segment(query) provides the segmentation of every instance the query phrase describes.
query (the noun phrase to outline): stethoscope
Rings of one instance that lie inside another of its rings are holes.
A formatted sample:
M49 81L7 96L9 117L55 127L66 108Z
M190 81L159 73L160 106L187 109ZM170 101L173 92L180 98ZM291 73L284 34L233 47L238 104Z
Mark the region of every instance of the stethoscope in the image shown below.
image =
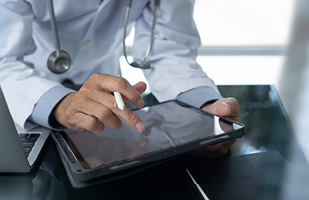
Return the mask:
M53 0L49 0L48 3L50 15L51 23L52 30L55 42L55 49L56 49L48 58L47 63L48 69L52 72L56 74L62 74L69 70L71 65L71 60L70 56L66 51L62 50L61 49L58 33L53 4ZM123 52L127 63L131 66L136 68L145 69L150 69L151 67L149 63L145 63L150 53L153 44L154 30L156 22L156 15L157 9L160 3L160 0L155 0L154 3L154 13L152 26L151 33L150 42L147 49L145 56L143 60L140 64L134 61L131 64L128 60L127 57L125 41L130 10L132 2L132 0L128 0L126 11L124 30L123 43Z

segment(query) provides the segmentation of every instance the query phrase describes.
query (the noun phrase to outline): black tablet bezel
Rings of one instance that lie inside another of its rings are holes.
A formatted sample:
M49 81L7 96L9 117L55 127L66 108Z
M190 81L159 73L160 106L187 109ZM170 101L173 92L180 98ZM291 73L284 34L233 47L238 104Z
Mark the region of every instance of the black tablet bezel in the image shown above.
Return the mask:
M209 115L210 116L217 116L221 120L231 123L239 125L241 128L219 135L196 140L179 146L173 147L155 152L155 153L143 155L139 157L126 161L120 161L116 163L112 163L109 165L96 168L92 169L85 169L80 162L76 157L77 149L70 149L70 148L67 142L68 141L64 132L53 131L52 135L55 141L56 145L69 176L72 183L84 182L90 181L99 177L105 176L129 169L138 166L144 166L148 164L150 165L160 161L164 161L187 153L194 150L212 145L237 138L242 137L245 133L245 126L238 122L222 117L212 114L200 109L198 109L182 102L175 100L160 103L152 106L158 106L162 104L170 102L174 102L189 109L193 109L194 111ZM75 151L75 154L72 152Z

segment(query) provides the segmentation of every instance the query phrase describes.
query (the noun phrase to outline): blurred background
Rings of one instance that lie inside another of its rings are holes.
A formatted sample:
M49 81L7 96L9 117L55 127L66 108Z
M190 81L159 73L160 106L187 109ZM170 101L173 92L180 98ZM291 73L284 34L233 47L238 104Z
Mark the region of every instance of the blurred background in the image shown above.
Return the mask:
M197 60L207 74L219 85L262 85L267 84L274 85L279 94L293 126L296 134L308 160L309 160L309 107L307 101L309 98L309 69L307 59L308 55L309 27L309 0L246 0L196 0L194 14L194 18L199 31L202 42ZM127 65L123 57L120 55L120 60L123 76L129 80L132 84L145 79L140 69L133 69ZM134 29L131 34L127 39L127 44L132 46Z

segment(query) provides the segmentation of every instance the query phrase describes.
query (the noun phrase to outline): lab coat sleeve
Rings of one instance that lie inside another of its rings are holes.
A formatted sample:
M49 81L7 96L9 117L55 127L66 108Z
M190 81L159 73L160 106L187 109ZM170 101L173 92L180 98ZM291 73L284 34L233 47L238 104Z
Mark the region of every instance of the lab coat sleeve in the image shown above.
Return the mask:
M26 128L25 123L31 114L36 103L45 92L54 87L61 84L48 80L46 74L40 71L34 69L31 63L27 63L22 60L25 55L35 52L36 46L32 38L32 29L33 15L31 6L23 0L2 0L0 3L0 11L1 15L0 20L0 25L1 29L0 34L0 84L4 94L14 121L22 127Z
M72 92L76 92L76 91L60 86L56 86L44 93L35 106L33 110L33 112L31 116L31 120L37 124L47 127L51 129L62 129L65 127L52 127L49 121L50 116L53 109L57 104L61 100L70 93Z
M219 93L215 91L210 87L205 86L201 86L182 93L178 95L176 99L183 102L188 104L197 108L200 108L205 104L209 102L212 102L222 98L222 97Z
M144 74L148 81L150 89L155 96L160 101L164 101L176 98L180 93L191 90L194 88L204 86L216 93L215 99L219 95L219 91L213 81L209 78L196 61L197 52L201 42L193 17L194 1L188 0L166 1L162 0L159 8L157 11L157 21L154 35L153 46L148 60L151 64L152 68L143 70ZM135 37L133 49L133 57L137 62L141 62L144 58L145 53L149 43L154 9L152 0L143 11L141 15L137 20L135 24Z

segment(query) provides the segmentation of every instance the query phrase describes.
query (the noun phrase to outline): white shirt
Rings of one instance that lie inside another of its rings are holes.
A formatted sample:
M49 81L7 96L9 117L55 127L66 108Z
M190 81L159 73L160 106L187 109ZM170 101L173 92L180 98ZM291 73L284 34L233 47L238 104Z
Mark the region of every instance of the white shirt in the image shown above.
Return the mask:
M59 35L62 49L70 54L72 61L71 70L61 75L56 75L49 71L46 64L48 56L55 50L51 27L47 1L41 0L0 0L0 39L0 83L10 108L14 120L20 125L27 129L26 122L41 97L53 88L62 88L61 83L64 79L70 79L76 84L82 84L95 72L120 75L118 51L122 41L126 8L126 1L121 0L104 0L101 4L101 0L54 0L54 6ZM193 19L194 0L162 0L157 13L157 20L153 45L148 61L151 62L152 69L144 69L144 74L149 83L150 90L159 101L174 99L181 93L197 87L205 86L209 90L219 93L213 82L202 70L195 60L200 42L199 34ZM139 0L133 0L129 20L128 33L134 23L136 31L133 53L134 60L138 62L142 61L149 43L153 16L153 1ZM62 99L59 95L58 100Z

